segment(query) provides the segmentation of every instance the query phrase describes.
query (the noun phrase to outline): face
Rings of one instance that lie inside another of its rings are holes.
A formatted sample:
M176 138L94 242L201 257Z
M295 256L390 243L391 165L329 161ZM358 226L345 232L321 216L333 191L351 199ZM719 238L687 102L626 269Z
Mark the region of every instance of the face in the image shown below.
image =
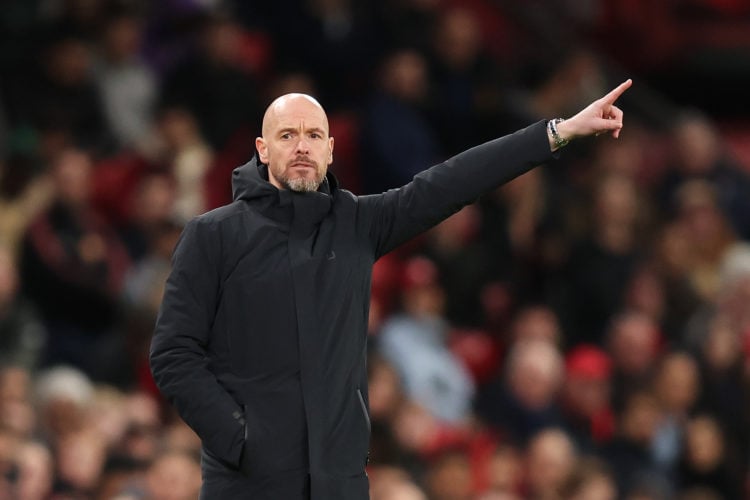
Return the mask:
M279 98L270 105L263 120L263 136L255 139L260 161L268 165L269 181L278 188L302 192L315 191L324 179L328 167L332 162L332 156L334 141L329 135L328 120L322 107L311 97L301 94L289 94Z

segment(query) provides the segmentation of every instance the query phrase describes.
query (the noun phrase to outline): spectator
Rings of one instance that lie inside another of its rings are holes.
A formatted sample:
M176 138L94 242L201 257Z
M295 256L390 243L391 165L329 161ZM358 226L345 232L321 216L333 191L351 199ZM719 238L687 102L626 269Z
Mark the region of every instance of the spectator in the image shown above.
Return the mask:
M177 107L163 109L158 120L159 131L164 141L161 160L167 165L175 184L174 217L183 222L204 212L208 209L205 186L206 178L213 161L213 153L201 134L193 114L186 109Z
M21 444L16 454L18 462L18 476L14 495L10 497L19 500L44 500L48 498L52 491L54 476L53 458L51 451L43 444L32 441L28 441Z
M463 450L450 448L439 453L437 457L433 457L427 472L426 481L429 498L436 500L468 500L472 499L471 466L468 455Z
M733 469L727 453L726 440L716 420L709 415L702 415L691 419L686 425L685 442L685 448L679 463L679 470L680 486L682 490L701 487L714 492L719 498L742 498L743 483Z
M615 500L617 497L617 490L611 473L604 463L597 459L588 457L583 457L576 465L562 489L562 498L566 500Z
M651 448L658 425L661 419L661 413L658 403L654 397L646 391L631 392L624 401L624 407L619 415L617 431L613 439L600 448L600 457L606 461L613 473L619 494L631 498L636 498L635 492L643 488L649 488L653 485L660 485L663 489L668 483L667 479L659 472L651 453Z
M57 25L49 28L40 58L41 64L29 74L22 73L14 77L6 103L10 108L10 119L12 126L30 126L36 130L55 129L68 136L74 145L101 152L109 150L111 146L111 136L101 109L99 93L93 78L92 53L82 34L69 26Z
M669 478L673 477L674 469L684 440L683 431L685 423L693 409L700 391L700 381L697 363L690 355L679 352L666 354L661 360L653 384L656 396L662 408L662 418L657 428L653 444L653 454L655 460Z
M750 203L744 194L750 190L750 177L730 157L726 148L723 144L714 124L707 117L695 112L684 112L674 123L672 134L673 156L672 163L661 182L657 199L666 203L665 209L678 209L682 203L679 199L680 186L684 185L690 181L702 181L712 186L716 191L716 204L734 232L746 239L750 237Z
M147 493L146 497L152 500L191 500L197 498L200 488L200 465L198 459L193 455L183 452L169 451L162 454L156 458L147 473L146 483L147 487Z
M445 316L452 324L458 326L480 326L485 321L480 298L485 286L498 279L498 260L492 249L479 238L479 230L482 223L480 211L476 205L469 205L436 226L427 233L422 252L435 263L439 271L440 281L445 291Z
M614 432L615 416L610 404L611 388L611 361L605 352L594 346L582 344L572 349L566 357L566 373L562 398L562 404L565 421L565 429L574 440L578 449L589 453L595 451L595 445L609 440Z
M84 430L87 424L86 419L94 397L94 387L88 377L80 371L70 367L58 366L46 370L40 373L36 381L35 398L39 413L41 434L46 440L54 445L67 436L76 434Z
M512 346L508 355L505 377L487 385L479 394L476 403L476 411L488 424L508 439L523 445L535 434L546 427L562 425L562 418L557 399L563 376L563 361L557 348L549 342L541 340L518 341Z
M111 14L103 24L101 38L102 49L95 66L96 81L101 95L104 114L119 148L127 148L147 153L153 149L153 128L154 108L157 97L157 79L152 71L139 56L143 34L143 21L134 13L126 11L118 11Z
M607 350L611 357L613 365L613 390L612 399L615 410L620 411L630 392L638 391L648 386L651 377L658 359L661 340L657 326L652 319L643 314L626 312L619 315L614 319L607 333Z
M80 150L69 150L56 161L52 172L56 193L54 204L32 222L24 240L21 267L21 277L26 295L36 303L49 331L45 363L65 362L79 366L95 377L117 377L119 368L115 352L118 339L111 333L116 323L117 301L129 261L127 254L113 230L104 223L91 208L89 201L90 192L91 158Z
M211 148L218 151L225 147L232 136L241 133L248 137L252 136L256 124L260 122L260 105L254 97L258 95L256 80L240 62L240 49L243 30L234 20L223 15L214 15L207 18L200 32L197 52L165 76L160 94L163 104L170 108L185 108L195 117L201 136L205 137Z
M406 393L411 399L424 407L436 418L446 423L459 424L468 419L474 390L474 384L467 370L449 349L447 344L448 324L443 315L444 293L437 281L437 270L432 262L424 258L416 257L406 264L406 284L403 296L404 313L393 317L384 324L378 338L379 349L384 358L390 361L399 373Z
M506 495L510 497L515 495L521 491L523 479L523 457L519 450L510 445L504 444L500 444L493 453L488 464L488 488L486 494L487 500L491 499L495 495L499 496Z
M566 266L565 281L567 285L566 302L560 313L569 336L567 340L571 345L582 341L601 345L607 325L619 308L624 298L625 286L633 274L640 259L638 241L637 210L639 203L632 179L612 176L604 179L597 185L594 197L593 227L583 241L573 249L570 259Z
M377 76L378 88L368 101L362 123L362 150L364 190L368 193L378 193L404 184L427 165L435 163L440 153L438 142L435 132L427 121L427 112L429 93L428 85L427 64L423 55L415 50L402 49L394 51L383 59Z
M574 444L564 432L558 429L550 428L536 433L530 440L526 450L526 483L527 497L536 500L556 500L561 498L563 488L573 472L577 457L577 451Z

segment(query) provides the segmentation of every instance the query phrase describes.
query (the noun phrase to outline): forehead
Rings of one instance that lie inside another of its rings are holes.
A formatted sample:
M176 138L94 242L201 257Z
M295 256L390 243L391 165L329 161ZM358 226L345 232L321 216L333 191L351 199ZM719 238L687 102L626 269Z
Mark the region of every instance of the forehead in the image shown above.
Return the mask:
M328 130L328 121L324 110L319 106L307 99L299 97L293 99L283 100L272 105L264 121L264 127L269 131L291 128L296 128L303 126L306 128L319 128L327 132Z

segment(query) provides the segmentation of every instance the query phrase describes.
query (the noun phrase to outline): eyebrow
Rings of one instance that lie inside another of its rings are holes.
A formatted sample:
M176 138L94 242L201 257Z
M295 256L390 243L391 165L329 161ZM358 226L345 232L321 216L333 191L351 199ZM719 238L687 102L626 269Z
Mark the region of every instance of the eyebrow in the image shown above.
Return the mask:
M326 134L325 130L319 127L311 127L309 128L305 128L305 132L309 133L312 132L317 132L323 135L327 135ZM295 133L298 131L298 127L287 127L280 129L278 133L281 134L289 132Z

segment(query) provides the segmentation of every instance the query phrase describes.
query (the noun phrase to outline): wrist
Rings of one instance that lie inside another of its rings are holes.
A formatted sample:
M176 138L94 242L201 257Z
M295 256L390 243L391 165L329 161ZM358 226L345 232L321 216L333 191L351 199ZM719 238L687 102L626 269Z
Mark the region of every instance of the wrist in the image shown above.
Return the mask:
M568 132L565 120L561 118L555 118L547 122L547 133L550 144L551 151L555 151L567 145L571 138Z

